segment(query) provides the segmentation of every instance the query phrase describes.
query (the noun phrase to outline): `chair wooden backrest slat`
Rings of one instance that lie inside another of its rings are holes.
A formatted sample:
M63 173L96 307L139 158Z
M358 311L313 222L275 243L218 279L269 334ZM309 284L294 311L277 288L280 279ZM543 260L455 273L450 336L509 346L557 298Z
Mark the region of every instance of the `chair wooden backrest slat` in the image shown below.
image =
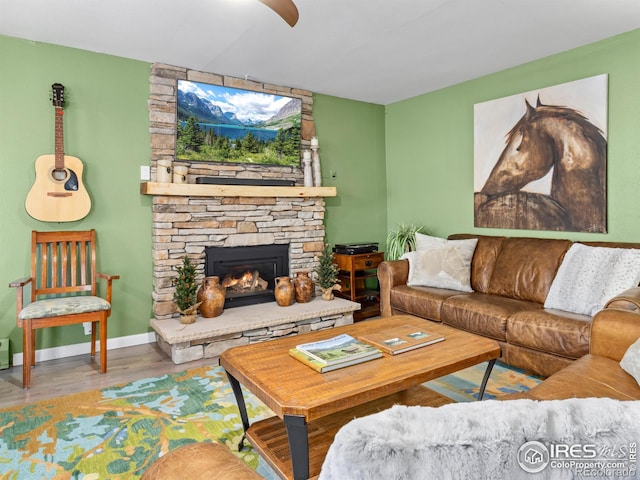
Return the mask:
M69 285L67 281L67 275L63 275L68 271L69 266L67 261L68 257L67 252L67 243L63 242L58 243L52 243L52 248L60 249L59 256L55 256L61 260L60 270L59 270L62 274L59 279L54 277L54 280L59 280L60 284L55 286L63 288ZM54 265L54 271L58 271L58 265ZM72 280L71 285L74 283Z
M76 294L80 292L88 292L92 295L96 295L96 271L95 267L96 259L95 230L90 231L68 232L32 232L32 278L37 280L31 291L32 302L36 300L38 296L45 295Z
M32 233L32 257L31 255L32 263L31 267L32 271L32 278L38 279L38 273L37 269L39 263L40 267L40 280L35 282L38 285L46 285L47 272L48 268L48 255L46 249L40 249L38 254L38 248L35 242L35 238ZM32 290L36 287L33 285Z
M77 261L76 243L75 242L71 244L71 284L76 284ZM83 278L80 279L81 283L85 283ZM84 259L82 259L81 265L83 265ZM82 248L81 251L85 251Z

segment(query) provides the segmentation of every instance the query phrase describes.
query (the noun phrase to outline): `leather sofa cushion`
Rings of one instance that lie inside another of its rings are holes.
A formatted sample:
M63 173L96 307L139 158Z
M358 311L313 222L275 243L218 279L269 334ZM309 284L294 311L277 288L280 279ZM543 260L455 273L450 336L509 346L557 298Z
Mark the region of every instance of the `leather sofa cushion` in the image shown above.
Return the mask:
M587 316L556 310L545 309L533 311L524 311L515 313L509 318L507 323L506 338L508 343L536 350L576 359L581 357L589 352L589 345L591 318Z
M544 377L548 377L571 364L576 360L538 350L534 350L529 348L510 344L505 342L501 352L501 359L507 364Z
M489 286L495 263L501 248L502 242L505 237L486 236L465 234L456 234L449 237L450 240L456 240L473 238L477 238L478 240L472 261L471 270L471 286L474 291L481 293L488 293Z
M526 310L541 310L541 305L530 302L509 298L473 292L468 294L460 294L446 298L442 306L441 318L445 324L467 331L502 341L506 341L506 327L508 317L519 311Z
M640 400L640 387L633 378L620 367L617 361L601 356L588 354L551 376L527 393L530 398L542 400L551 399L598 397L607 397L622 400Z
M436 321L441 321L441 309L443 301L448 297L456 294L457 292L452 290L418 286L412 287L405 285L401 285L392 288L390 293L391 303L394 309L409 313L424 318Z
M489 288L487 293L543 304L558 269L566 252L572 244L569 240L561 240L526 238L506 238L502 241L500 251L496 260L491 279Z

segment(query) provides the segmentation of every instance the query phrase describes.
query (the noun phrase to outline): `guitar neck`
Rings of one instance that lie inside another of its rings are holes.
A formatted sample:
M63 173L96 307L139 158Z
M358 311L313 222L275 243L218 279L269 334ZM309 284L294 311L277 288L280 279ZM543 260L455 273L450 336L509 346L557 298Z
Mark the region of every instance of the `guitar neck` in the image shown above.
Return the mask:
M64 151L63 128L63 111L62 107L55 107L55 169L58 170L64 169Z

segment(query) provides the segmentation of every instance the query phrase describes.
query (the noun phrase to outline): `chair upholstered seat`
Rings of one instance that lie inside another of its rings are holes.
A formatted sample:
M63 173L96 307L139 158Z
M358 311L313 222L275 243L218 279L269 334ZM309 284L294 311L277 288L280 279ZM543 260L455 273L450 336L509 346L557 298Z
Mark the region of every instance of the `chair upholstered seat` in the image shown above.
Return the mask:
M70 315L97 311L110 310L111 304L104 299L96 296L73 296L69 297L63 297L40 300L31 303L21 310L18 317L20 320L41 318L54 317L64 315Z

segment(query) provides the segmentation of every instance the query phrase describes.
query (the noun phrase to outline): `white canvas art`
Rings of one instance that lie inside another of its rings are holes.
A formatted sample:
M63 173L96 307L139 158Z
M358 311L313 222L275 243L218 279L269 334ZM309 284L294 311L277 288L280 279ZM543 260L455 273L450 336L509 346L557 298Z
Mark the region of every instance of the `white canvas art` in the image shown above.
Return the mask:
M474 105L474 224L478 227L597 232L606 232L606 168L608 75L602 74L597 76L480 103Z

